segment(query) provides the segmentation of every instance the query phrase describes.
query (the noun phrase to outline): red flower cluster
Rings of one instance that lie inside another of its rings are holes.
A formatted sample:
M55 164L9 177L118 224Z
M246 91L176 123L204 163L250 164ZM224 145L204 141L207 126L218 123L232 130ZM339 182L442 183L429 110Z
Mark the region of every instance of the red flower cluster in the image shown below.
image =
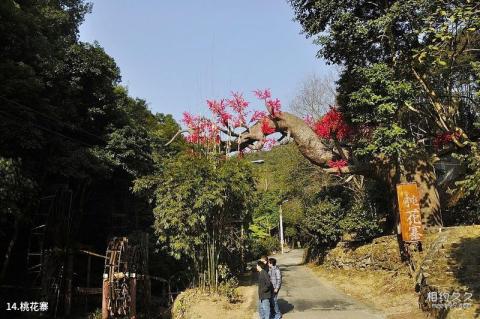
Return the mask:
M226 107L225 102L223 99L219 101L213 100L207 100L207 104L212 113L217 116L219 123L220 124L226 126L228 125L228 121L233 117L226 111Z
M328 161L327 165L331 168L336 168L340 169L347 166L347 161L342 159L342 160L333 161L333 160Z
M220 143L220 138L218 129L215 123L210 120L196 116L192 116L192 115L184 111L182 122L189 128L190 134L185 138L188 142L197 144Z
M242 126L246 124L246 116L248 112L246 112L246 108L248 107L249 103L244 99L242 94L237 92L232 92L232 99L223 99L219 101L213 100L207 100L207 104L212 113L217 119L219 125L226 127L238 127ZM232 113L227 112L227 106L233 111ZM235 115L231 114L236 113Z
M263 100L264 100L266 108L272 116L275 116L281 114L281 104L279 99L278 98L274 100L271 99L271 93L269 89L264 89L263 91L259 89L253 91L257 98Z
M231 130L242 127L246 127L247 117L250 113L247 109L250 103L245 100L242 94L237 92L231 92L231 99L211 100L207 100L208 107L215 117L214 122L203 117L193 116L188 113L184 113L182 122L187 126L190 134L185 138L192 143L200 143L204 144L211 143L220 143L220 131ZM256 97L264 101L265 105L269 113L262 111L255 111L251 117L249 122L261 121L261 129L264 135L269 135L276 132L276 128L270 126L270 118L281 114L281 103L279 99L271 99L271 93L269 89L255 90L254 93Z
M447 133L440 133L436 135L433 141L433 146L434 144L435 149L438 149L442 146L452 141L452 134L449 132L445 132Z
M437 150L443 146L453 141L453 137L459 138L460 137L460 133L456 132L452 133L450 132L446 132L444 133L440 133L436 135L433 141L433 145L436 150Z
M250 122L258 121L262 119L267 116L267 113L263 111L254 111L254 112L250 120Z
M263 134L268 135L273 133L277 130L275 128L270 126L269 121L267 117L264 117L262 120L262 124L261 129L263 133Z
M271 98L271 93L269 89L262 90L258 89L256 90L253 91L253 92L258 99L266 100L270 98Z
M237 115L233 120L233 127L238 127L246 124L246 115L247 113L245 111L249 104L244 98L242 94L237 92L233 92L231 93L233 98L229 100L227 100L227 104L231 107L233 111L237 113Z
M329 111L316 123L315 122L314 130L319 136L326 139L335 138L339 140L344 140L350 136L352 130L349 125L345 122L343 114L335 108L331 107Z
M272 116L274 116L281 113L280 108L281 110L281 104L279 99L277 98L274 100L266 100L266 104L267 108Z
M233 92L231 93L233 98L229 100L227 100L227 104L235 111L239 113L244 113L245 109L248 107L249 103L244 98L242 94L237 92Z
M198 116L194 116L187 112L184 112L182 122L189 127L191 127L199 118Z

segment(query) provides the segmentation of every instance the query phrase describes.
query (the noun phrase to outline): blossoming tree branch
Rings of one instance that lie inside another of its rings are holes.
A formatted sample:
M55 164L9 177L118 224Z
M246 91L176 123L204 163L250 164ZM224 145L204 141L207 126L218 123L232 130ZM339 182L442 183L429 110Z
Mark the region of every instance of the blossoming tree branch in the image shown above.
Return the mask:
M273 98L269 89L253 91L255 97L264 103L266 111L253 111L248 109L250 104L241 93L233 92L231 98L216 100L207 100L207 104L213 116L210 118L184 113L182 122L186 125L186 129L176 134L187 133L186 140L191 143L218 149L226 153L267 149L276 143L284 143L293 139L298 146L302 154L313 163L320 166L330 166L332 172L349 172L351 168L347 167L349 153L341 147L340 143L346 141L353 131L345 122L343 116L336 108L332 107L326 115L316 122L310 117L302 119L292 114L281 110L281 101L277 98ZM278 132L280 136L277 140L270 136Z
M391 198L392 212L395 212L395 186L398 181L399 168L386 160L378 157L367 162L359 161L354 154L356 138L361 137L365 138L372 134L373 128L366 126L354 126L348 123L339 108L332 106L324 116L317 120L310 117L302 118L282 110L280 100L272 97L270 89L252 91L256 98L263 102L266 111L255 111L249 110L250 104L241 93L233 92L230 98L215 100L208 100L207 104L212 114L211 118L184 113L183 120L186 128L175 135L169 143L175 139L179 134L186 133L185 139L189 142L213 150L227 154L234 152L240 153L268 148L277 143L294 141L302 155L315 165L322 167L325 172L339 175L344 174L368 176L384 182L392 194ZM412 167L402 167L401 174L410 180L416 181L420 190L422 214L426 223L435 224L440 211L440 203L435 181L436 177L432 166L426 160L419 158ZM447 137L440 137L435 140L439 147L450 141ZM274 140L272 136L280 136Z

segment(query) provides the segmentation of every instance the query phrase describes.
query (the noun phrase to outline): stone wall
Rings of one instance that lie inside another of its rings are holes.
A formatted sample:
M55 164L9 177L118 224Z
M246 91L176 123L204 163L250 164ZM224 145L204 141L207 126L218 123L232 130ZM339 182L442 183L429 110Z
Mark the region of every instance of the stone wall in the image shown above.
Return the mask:
M351 269L389 270L394 271L398 270L402 265L396 236L390 235L392 236L385 236L374 239L371 243L358 246L359 245L351 242L341 242L333 249L327 253L323 260L323 265L330 268Z

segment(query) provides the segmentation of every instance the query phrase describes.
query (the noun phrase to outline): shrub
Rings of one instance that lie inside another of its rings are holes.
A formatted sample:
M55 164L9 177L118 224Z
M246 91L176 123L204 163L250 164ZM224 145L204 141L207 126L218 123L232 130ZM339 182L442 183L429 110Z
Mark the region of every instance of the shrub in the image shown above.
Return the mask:
M268 255L280 249L279 239L275 236L276 237L271 237L251 239L249 243L249 259L257 259L264 255Z
M88 315L88 319L101 319L102 317L102 310L98 308L96 310Z
M368 203L363 202L355 202L347 213L345 217L340 221L340 228L345 232L349 234L354 239L360 241L364 241L369 240L381 234L382 230L379 219L374 208L369 207Z
M454 205L448 206L444 209L443 214L443 220L445 226L454 226L463 225L480 224L480 202L476 196L467 196L454 203Z
M240 297L237 291L238 285L239 285L238 280L234 277L232 277L227 280L222 282L218 285L218 294L227 297L228 301L231 303L235 303L239 301Z
M267 254L270 254L280 249L280 245L279 240L276 236L274 237L268 237L263 240L263 244L267 252Z

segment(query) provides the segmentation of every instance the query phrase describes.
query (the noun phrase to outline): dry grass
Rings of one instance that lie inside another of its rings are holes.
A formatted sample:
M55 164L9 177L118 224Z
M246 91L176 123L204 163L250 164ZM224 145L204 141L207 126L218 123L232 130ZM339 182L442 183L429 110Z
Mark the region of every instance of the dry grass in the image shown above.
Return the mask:
M413 318L426 318L425 314L421 312L418 306L418 296L414 290L414 281L408 274L408 269L399 261L398 245L394 236L384 236L375 240L370 244L365 245L352 249L340 246L329 252L321 266L312 266L315 272L326 279L333 282L347 293L374 306L386 314L388 319ZM430 261L424 264L428 285L434 287L440 292L463 292L473 293L472 306L466 309L451 309L445 318L452 319L459 319L480 318L480 226L476 226L453 227L444 230L446 234L446 241ZM424 252L416 252L413 257L418 267L423 258L439 234L435 233L427 233L423 242Z
M480 318L480 225L473 226L455 227L447 229L447 240L437 255L433 262L428 265L426 271L430 275L427 279L429 285L435 287L440 292L454 292L461 293L463 298L465 292L472 294L472 306L465 309L454 308L448 312L447 319Z
M427 317L418 308L417 297L413 289L412 279L405 274L388 272L380 270L328 269L324 267L311 265L312 269L320 276L325 279L332 282L346 293L366 303L370 304L386 315L388 319L423 319Z
M226 297L215 294L207 294L203 293L198 289L190 289L180 294L175 301L172 313L172 318L177 319L204 319L217 318L240 319L251 319L254 311L254 298L256 291L255 286L243 286L236 289L241 299L236 303L230 303Z

